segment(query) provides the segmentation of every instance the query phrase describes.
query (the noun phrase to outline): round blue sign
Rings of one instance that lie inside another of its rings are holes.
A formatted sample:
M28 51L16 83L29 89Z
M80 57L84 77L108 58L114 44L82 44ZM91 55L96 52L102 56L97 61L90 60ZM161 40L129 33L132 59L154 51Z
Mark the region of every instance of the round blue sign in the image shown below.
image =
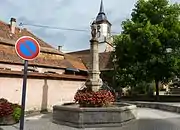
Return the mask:
M17 52L18 56L25 60L32 60L36 58L40 52L40 48L39 43L33 38L28 36L24 36L20 38L16 41L15 46L16 54Z

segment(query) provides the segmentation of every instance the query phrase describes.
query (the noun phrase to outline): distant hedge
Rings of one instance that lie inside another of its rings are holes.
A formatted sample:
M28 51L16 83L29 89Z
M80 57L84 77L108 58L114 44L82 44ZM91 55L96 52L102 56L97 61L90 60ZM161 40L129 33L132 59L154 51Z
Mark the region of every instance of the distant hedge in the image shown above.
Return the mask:
M155 102L156 101L156 97L154 96L148 97L150 96L143 95L140 95L136 96L128 96L122 97L119 99L117 100L122 101L146 101ZM160 95L159 98L159 102L180 102L180 94L179 96L169 95Z

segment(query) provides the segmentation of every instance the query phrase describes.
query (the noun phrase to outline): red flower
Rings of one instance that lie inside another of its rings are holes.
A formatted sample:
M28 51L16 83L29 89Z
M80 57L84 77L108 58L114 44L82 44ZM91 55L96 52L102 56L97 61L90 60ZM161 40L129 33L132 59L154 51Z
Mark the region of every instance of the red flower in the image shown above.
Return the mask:
M114 101L114 97L110 91L104 90L100 90L96 92L86 90L88 89L86 88L85 88L82 90L77 91L77 93L76 93L74 98L75 102L80 104L80 106L87 107L99 107L106 106L112 102Z

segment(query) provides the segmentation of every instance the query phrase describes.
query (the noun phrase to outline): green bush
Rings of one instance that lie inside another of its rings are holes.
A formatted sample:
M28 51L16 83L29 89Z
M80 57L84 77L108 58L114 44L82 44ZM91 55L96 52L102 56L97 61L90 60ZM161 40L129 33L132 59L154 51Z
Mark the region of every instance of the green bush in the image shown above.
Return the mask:
M149 96L153 96L154 94L154 90L155 92L154 86L150 84L151 85L147 86L146 91L146 95Z
M15 121L19 121L21 116L21 108L19 107L15 107L12 115Z
M141 82L142 83L138 83L135 87L132 87L131 91L131 95L134 96L139 95L143 95L152 96L153 95L155 90L154 85L153 83Z

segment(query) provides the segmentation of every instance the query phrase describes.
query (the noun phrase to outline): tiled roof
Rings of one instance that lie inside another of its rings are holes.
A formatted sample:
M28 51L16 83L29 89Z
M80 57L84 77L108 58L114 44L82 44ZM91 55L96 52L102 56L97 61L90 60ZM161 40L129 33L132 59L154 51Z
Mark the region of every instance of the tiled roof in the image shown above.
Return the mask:
M102 53L99 53L99 66L101 71L108 70L112 70L113 68L113 63L111 59L111 52L106 52ZM80 51L68 53L69 55L74 56L82 60L82 61L86 66L89 70L91 65L90 54L90 50L83 50L81 51Z
M89 55L90 53L90 49L85 49L87 50L84 50L72 52L66 53L72 56L79 57L81 57L85 55Z
M21 29L17 27L16 26L15 33L16 34L11 34L10 25L10 24L5 23L2 21L0 21L0 36L5 39L13 40L15 41L22 36L30 36L36 39L39 43L41 47L53 48L53 47L46 43L42 40L37 37L26 29Z
M53 47L42 40L26 29L24 28L25 29L21 29L17 27L15 28L15 32L16 33L12 34L10 28L10 24L8 24L2 21L0 21L0 42L12 44L15 44L15 41L19 38L23 36L30 36L36 39L40 45L41 49L41 51L46 52L52 53L50 52L52 52L56 54L60 54L62 55L63 53L54 48Z
M17 63L21 64L23 63L22 59L18 57L15 51L14 46L5 46L1 44L0 45L0 62L9 63L14 63L18 64ZM68 65L69 64L65 62L69 62L65 60L57 60L43 57L39 57L34 60L32 61L29 61L29 64L32 65L42 66L51 67L66 68Z
M0 62L6 63L23 64L23 63L22 59L19 58L16 53L14 47L15 42L19 37L24 36L30 36L36 39L39 43L41 48L41 52L44 52L48 54L51 54L64 56L64 53L61 52L51 46L45 42L34 35L26 29L24 29L16 28L15 33L16 34L11 34L10 31L10 25L0 21ZM77 58L75 59L67 57L63 58L65 59L52 58L42 57L38 57L34 60L29 62L29 65L41 66L59 68L70 68L82 70L87 70L85 66L82 62L83 61L78 61Z
M63 55L65 56L65 60L66 58L74 67L79 69L82 70L87 71L87 69L85 65L83 64L82 60L76 57L72 56L68 54Z
M109 52L105 52L103 53L99 53L99 65L100 71L111 70L113 69L113 65L110 55L111 57L111 53ZM87 56L82 56L81 58L83 62L89 70L91 66L90 55L85 55Z

